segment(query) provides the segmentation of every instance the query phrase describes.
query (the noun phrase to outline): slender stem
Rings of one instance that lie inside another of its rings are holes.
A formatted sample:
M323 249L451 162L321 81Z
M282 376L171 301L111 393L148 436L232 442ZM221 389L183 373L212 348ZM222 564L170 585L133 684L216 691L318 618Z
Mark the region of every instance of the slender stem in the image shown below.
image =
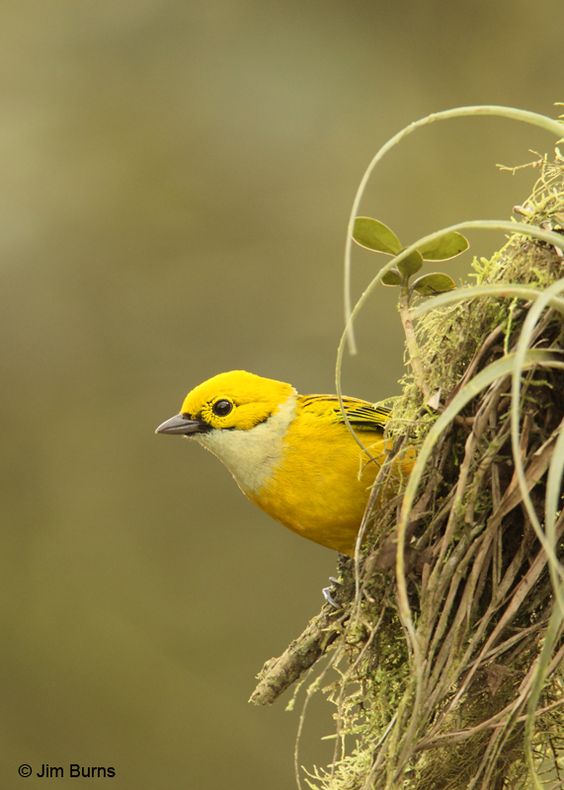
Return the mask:
M424 395L426 401L429 399L430 395L427 385L421 356L416 336L410 308L410 290L406 281L400 288L399 303L399 311L406 339L406 343L410 362L416 383Z
M383 145L372 159L365 171L356 192L350 212L345 247L344 282L345 333L351 355L356 353L356 345L353 328L353 313L350 276L351 272L351 255L354 221L367 184L375 168L382 158L403 139L419 128L435 122L461 117L476 116L495 116L526 123L539 127L561 139L564 135L564 125L561 121L536 113L511 107L491 105L478 105L452 108L448 110L433 113L410 124L398 132Z

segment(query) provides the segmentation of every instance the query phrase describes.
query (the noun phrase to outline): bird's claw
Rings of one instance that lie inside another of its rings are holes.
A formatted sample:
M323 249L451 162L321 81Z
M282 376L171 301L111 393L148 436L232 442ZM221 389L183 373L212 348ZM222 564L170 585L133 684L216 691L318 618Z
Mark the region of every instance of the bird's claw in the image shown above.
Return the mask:
M330 585L322 589L322 593L324 598L327 603L335 609L339 609L342 607L334 600L333 595L336 586L340 586L341 582L334 577L329 577Z

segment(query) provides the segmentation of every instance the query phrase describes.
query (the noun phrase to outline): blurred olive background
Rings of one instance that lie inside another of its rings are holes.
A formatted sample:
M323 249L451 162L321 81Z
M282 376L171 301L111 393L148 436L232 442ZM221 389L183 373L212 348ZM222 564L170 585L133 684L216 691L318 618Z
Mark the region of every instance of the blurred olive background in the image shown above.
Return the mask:
M0 789L37 785L41 780L16 776L19 763L115 766L119 788L292 788L292 749L299 716L284 711L284 700L268 710L246 704L262 661L280 652L320 605L321 588L335 567L335 555L286 531L245 501L224 469L197 446L153 434L154 426L177 411L185 391L215 372L240 367L293 382L302 392L333 391L335 350L342 325L342 256L348 212L358 181L375 150L403 125L429 112L467 103L506 103L554 115L561 40L558 0L531 7L525 0L461 4L407 3L136 0L128 2L58 0L48 3L20 0L1 5L1 180L2 560L1 756ZM496 119L471 119L433 126L415 135L385 161L369 189L362 210L389 223L406 242L451 222L482 217L506 217L528 191L535 173L499 174L494 163L518 164L533 158L527 149L550 150L551 137L536 129ZM359 356L345 360L344 390L374 400L395 393L402 370L402 338L391 289L376 294L358 323ZM307 765L330 758L331 710L314 702L304 732L301 760ZM356 250L353 289L358 294L384 259ZM486 234L472 237L473 253L487 253L502 241ZM469 257L452 266L458 277L468 269Z

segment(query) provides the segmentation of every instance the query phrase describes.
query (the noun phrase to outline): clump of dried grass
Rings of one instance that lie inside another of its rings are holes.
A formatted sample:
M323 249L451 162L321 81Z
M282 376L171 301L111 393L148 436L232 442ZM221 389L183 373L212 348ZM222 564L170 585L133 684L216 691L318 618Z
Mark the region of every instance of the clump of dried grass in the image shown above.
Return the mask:
M389 431L398 452L409 446L428 458L412 491L367 516L363 526L364 542L355 562L341 563L340 613L325 607L280 659L266 665L252 701L269 703L326 651L338 678L323 689L335 706L336 744L332 765L307 773L307 785L320 790L366 790L370 788L518 788L564 786L564 772L557 761L563 750L562 683L558 671L564 652L559 642L563 618L562 569L555 556L563 538L564 514L554 492L564 463L564 442L559 442L564 386L562 300L530 301L512 296L523 283L537 294L558 293L563 259L558 246L518 233L490 258L473 261L475 284L498 286L496 293L454 301L424 314L416 328L428 391L437 393L438 410L423 402L420 384L407 374L402 396L395 401ZM564 197L562 160L541 163L543 172L521 214L532 227L563 233ZM326 681L327 668L315 683L316 690ZM520 358L519 376L511 373Z
M548 304L529 334L527 348L549 352L541 366L532 363L521 372L519 414L519 451L526 491L518 480L512 448L512 378L506 371L473 396L437 439L405 522L404 562L393 571L398 509L374 513L365 528L369 536L357 567L356 591L337 655L337 665L348 664L328 694L336 705L339 739L332 768L310 774L309 786L329 790L372 788L482 788L564 786L564 774L556 758L563 750L562 689L558 670L564 651L558 641L564 614L555 603L555 585L562 585L561 568L552 563L536 532L527 502L527 490L538 521L543 526L547 480L563 416L562 311ZM531 304L501 295L459 301L426 314L416 328L428 391L440 392L441 409L445 411L470 380L486 367L515 353ZM557 247L516 234L490 259L473 262L476 284L525 284L544 291L562 276L562 259ZM396 401L390 431L400 446L421 446L438 415L422 403L420 386L408 375L402 396ZM564 200L561 162L544 166L542 175L527 203L527 221L547 229L562 231ZM564 514L561 510L553 530L561 542Z

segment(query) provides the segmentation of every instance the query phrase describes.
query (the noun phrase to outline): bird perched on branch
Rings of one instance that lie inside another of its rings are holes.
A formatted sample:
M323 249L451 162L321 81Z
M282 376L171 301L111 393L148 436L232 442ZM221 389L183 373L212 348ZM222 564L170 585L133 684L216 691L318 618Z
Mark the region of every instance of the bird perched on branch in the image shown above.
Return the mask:
M388 407L345 396L340 403L337 395L301 395L289 384L240 370L217 374L197 386L184 399L179 413L158 426L156 433L179 435L193 439L219 458L229 470L245 495L270 515L295 532L311 540L349 556L354 556L356 538L373 482L390 449L390 441L384 438L383 431L390 414ZM409 460L394 464L392 491L397 492L401 476L410 470ZM388 483L384 488L390 496Z

